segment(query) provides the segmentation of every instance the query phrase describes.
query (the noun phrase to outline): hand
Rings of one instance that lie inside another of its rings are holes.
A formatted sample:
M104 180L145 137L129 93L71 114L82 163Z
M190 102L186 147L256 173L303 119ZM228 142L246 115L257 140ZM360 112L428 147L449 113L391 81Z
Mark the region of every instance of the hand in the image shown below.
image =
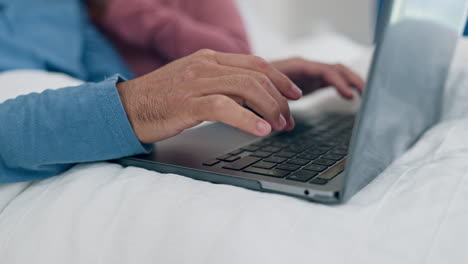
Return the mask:
M347 99L351 99L355 96L353 90L357 90L361 94L366 84L361 77L345 66L338 64L333 65L309 61L301 58L293 58L279 61L272 62L273 66L286 75L302 89L305 95L318 89L330 86L334 86L340 95Z
M204 121L219 121L258 136L266 136L273 130L291 130L295 127L288 104L288 100L298 100L302 94L301 90L283 74L264 60L254 56L220 53L209 50L203 50L167 65L149 74L131 81L119 83L117 88L128 117L137 136L141 142L146 143L158 142L176 135L184 130L197 125ZM263 119L247 109L242 105L246 105L263 117Z

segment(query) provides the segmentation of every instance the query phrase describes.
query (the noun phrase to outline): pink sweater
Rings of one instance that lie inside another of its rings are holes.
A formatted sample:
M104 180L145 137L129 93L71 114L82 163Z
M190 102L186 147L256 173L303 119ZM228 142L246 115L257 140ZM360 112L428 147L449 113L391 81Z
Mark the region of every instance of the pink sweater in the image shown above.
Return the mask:
M148 73L165 64L176 59L186 56L204 48L233 53L251 53L245 29L238 10L233 0L108 0L108 5L105 12L97 22L100 27L116 46L135 74L139 76Z

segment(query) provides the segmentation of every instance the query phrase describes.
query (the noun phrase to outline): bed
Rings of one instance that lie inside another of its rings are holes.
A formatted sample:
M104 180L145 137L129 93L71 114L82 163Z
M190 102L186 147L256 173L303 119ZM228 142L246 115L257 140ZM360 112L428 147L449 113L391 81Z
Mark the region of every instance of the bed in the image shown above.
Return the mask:
M38 182L0 185L0 263L277 263L468 263L468 202L468 103L468 69L465 62L468 58L468 41L462 38L447 86L443 120L424 135L420 141L386 170L374 181L345 204L333 206L322 205L284 196L257 192L231 186L211 184L176 175L163 174L132 167L126 168L106 162L79 165L56 177ZM307 39L288 44L278 52L261 54L269 58L281 56L298 55L329 62L342 61L364 75L367 71L372 49L355 43L343 36L329 31ZM31 71L14 71L0 74L0 82L3 87L0 101L25 93L81 83L62 74ZM294 105L296 109L314 104L318 112L330 108L354 111L360 102L343 102L332 89L325 89Z

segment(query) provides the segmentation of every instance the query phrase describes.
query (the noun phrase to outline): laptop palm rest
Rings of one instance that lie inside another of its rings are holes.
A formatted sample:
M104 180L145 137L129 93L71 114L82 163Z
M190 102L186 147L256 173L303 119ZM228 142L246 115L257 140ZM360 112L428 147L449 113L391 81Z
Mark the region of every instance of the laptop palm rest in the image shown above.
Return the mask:
M220 123L213 123L185 131L179 135L170 139L154 144L154 151L148 155L142 155L137 157L160 163L165 163L178 166L203 169L202 163L222 155L230 150L238 149L241 146L246 145L258 139L258 137L253 136L236 129Z

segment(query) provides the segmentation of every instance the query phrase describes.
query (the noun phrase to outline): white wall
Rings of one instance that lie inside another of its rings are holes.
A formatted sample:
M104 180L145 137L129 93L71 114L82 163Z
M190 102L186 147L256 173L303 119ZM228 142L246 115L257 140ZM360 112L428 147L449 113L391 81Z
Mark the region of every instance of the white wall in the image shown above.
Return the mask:
M244 10L249 8L250 15L262 20L266 26L273 28L289 38L296 38L315 31L322 26L329 24L338 31L346 34L359 42L369 43L372 37L372 27L374 19L374 11L375 9L374 0L238 0Z

